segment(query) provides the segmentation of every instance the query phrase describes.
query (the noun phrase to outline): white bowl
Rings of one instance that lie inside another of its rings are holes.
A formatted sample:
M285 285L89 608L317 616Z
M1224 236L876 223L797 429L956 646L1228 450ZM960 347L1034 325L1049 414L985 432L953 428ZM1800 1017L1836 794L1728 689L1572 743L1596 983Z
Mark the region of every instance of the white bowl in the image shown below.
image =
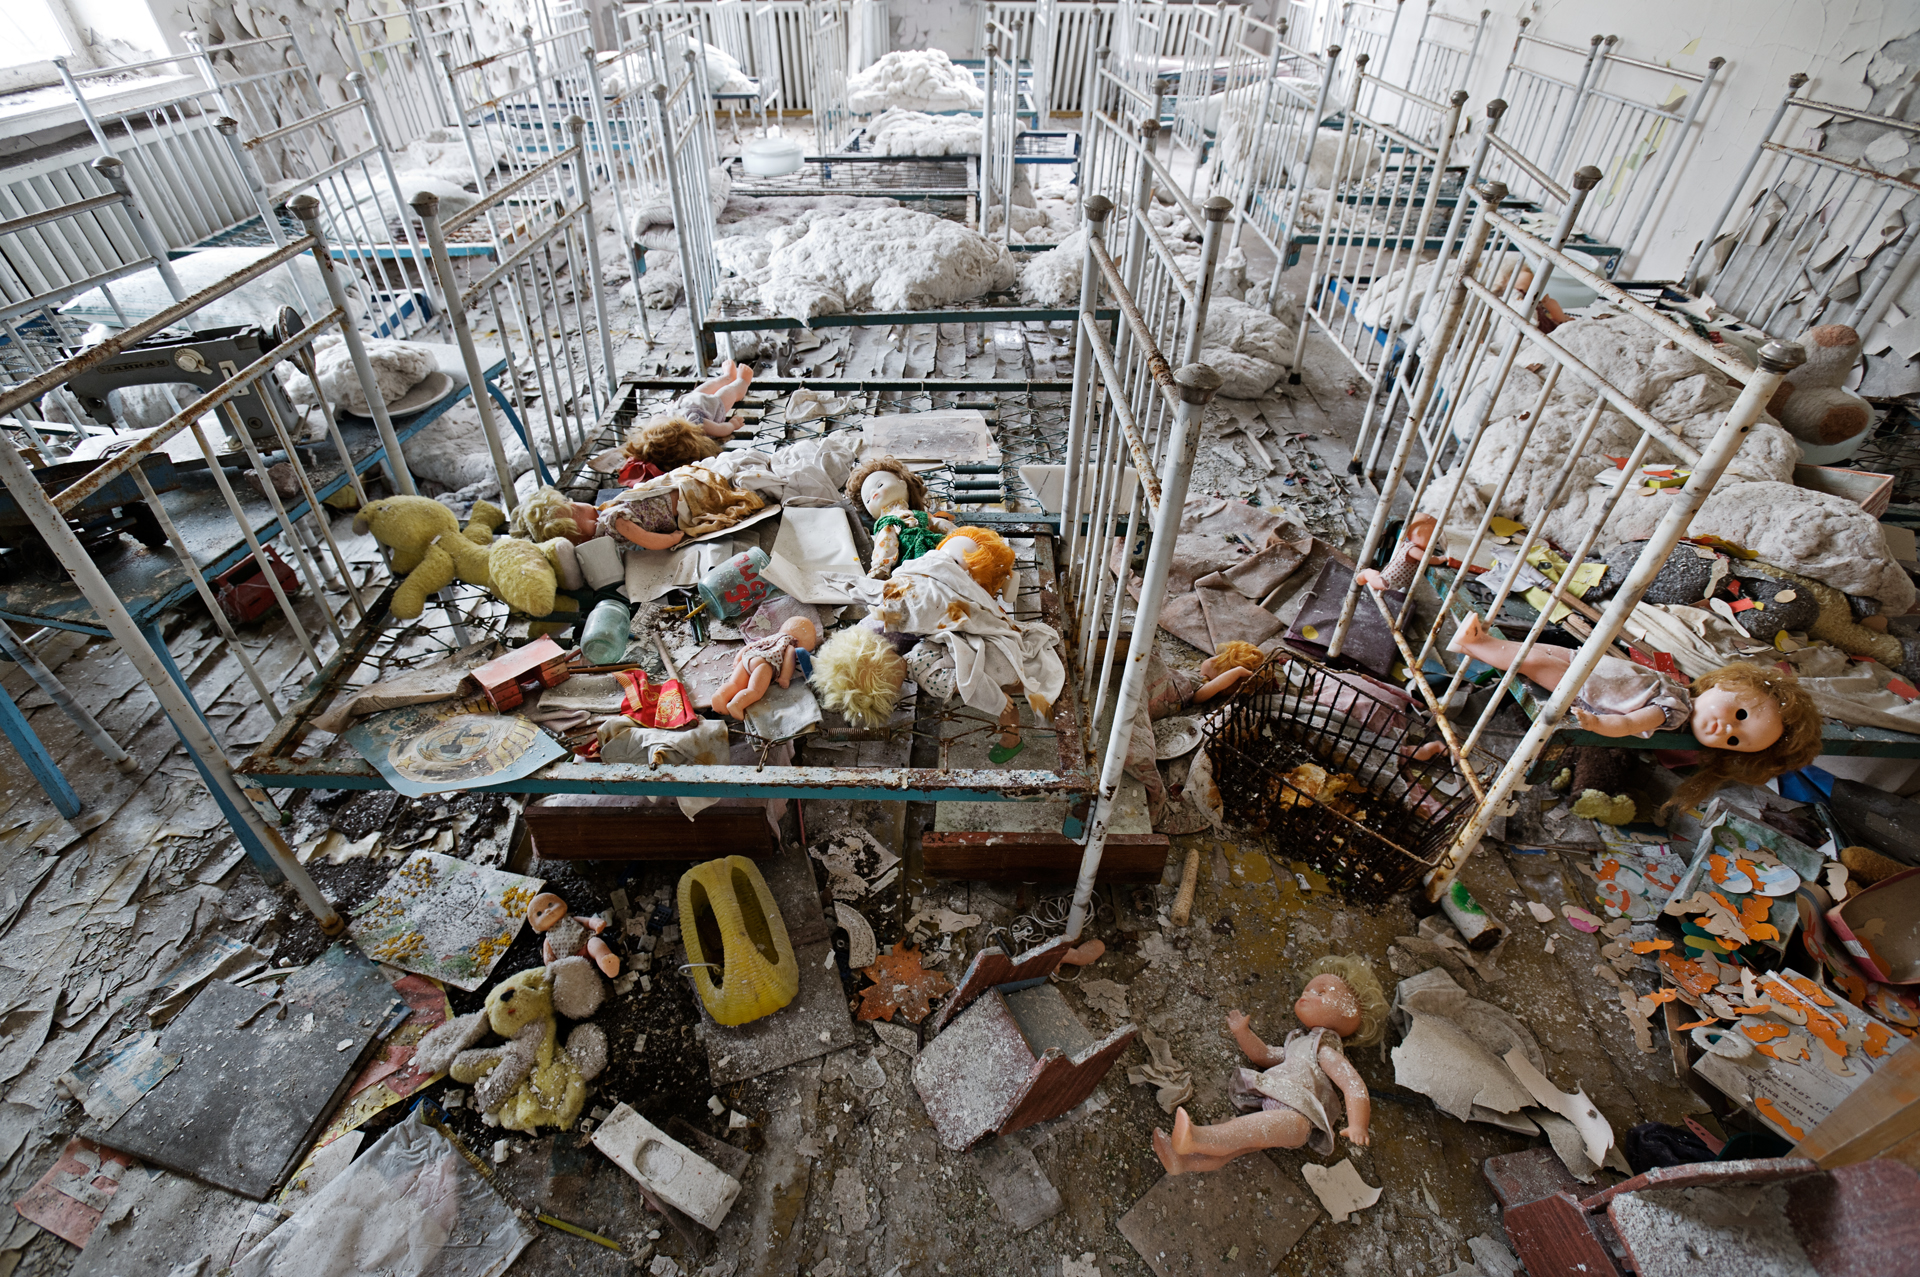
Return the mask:
M743 150L743 164L749 174L762 177L777 177L792 174L801 168L805 152L799 143L787 139L767 138L752 142Z

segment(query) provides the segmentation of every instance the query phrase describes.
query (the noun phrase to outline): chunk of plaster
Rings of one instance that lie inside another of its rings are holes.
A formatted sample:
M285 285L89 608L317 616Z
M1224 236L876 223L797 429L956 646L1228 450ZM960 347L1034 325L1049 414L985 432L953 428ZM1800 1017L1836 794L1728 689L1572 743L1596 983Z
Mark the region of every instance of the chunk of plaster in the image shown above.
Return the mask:
M1581 1088L1570 1094L1559 1091L1532 1065L1523 1052L1516 1048L1504 1057L1509 1069L1543 1107L1561 1115L1573 1124L1580 1134L1588 1159L1597 1166L1603 1163L1615 1140L1610 1125Z
M1548 923L1552 921L1554 916L1553 911L1547 906L1537 901L1527 901L1527 907L1537 922Z
M1333 1166L1325 1167L1310 1162L1303 1165L1302 1174L1335 1223L1345 1222L1351 1214L1376 1204L1383 1189L1367 1185L1349 1159L1344 1159Z

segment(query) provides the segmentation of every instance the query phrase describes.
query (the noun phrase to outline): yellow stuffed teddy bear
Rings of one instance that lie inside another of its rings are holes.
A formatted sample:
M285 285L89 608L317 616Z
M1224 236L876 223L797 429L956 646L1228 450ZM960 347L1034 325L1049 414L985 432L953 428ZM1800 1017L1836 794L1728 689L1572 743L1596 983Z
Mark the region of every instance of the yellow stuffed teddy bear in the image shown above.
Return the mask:
M368 502L355 516L354 531L363 535L370 531L378 542L392 550L392 571L406 575L392 602L392 615L405 621L420 617L427 599L457 579L486 588L515 611L533 617L546 617L555 610L557 583L555 548L509 537L494 538L495 531L506 521L503 512L489 502L477 502L464 533L451 509L435 500L418 496L395 496Z
M435 1071L446 1070L454 1080L473 1085L475 1106L508 1129L531 1133L543 1126L568 1128L578 1120L589 1084L607 1065L607 1045L603 1030L596 1024L577 1024L561 1047L555 1012L581 1019L597 1010L605 993L599 975L585 958L573 957L508 976L488 994L484 1010L452 1020L426 1034L415 1049L415 1066ZM489 1032L510 1040L502 1046L476 1046Z

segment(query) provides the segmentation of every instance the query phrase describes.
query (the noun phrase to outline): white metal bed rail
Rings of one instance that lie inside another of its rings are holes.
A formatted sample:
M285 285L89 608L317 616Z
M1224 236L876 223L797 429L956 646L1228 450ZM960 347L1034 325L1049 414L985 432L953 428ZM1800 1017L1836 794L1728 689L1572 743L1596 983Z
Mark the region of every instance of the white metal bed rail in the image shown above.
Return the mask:
M711 197L711 170L716 160L708 148L710 115L697 82L698 57L691 57L674 77L649 89L653 129L664 167L693 342L695 366L701 377L707 377L709 360L707 323L719 289L719 266L714 252L715 220Z
M1617 54L1618 37L1595 35L1586 51L1528 34L1524 18L1497 95L1512 108L1504 139L1533 169L1504 153L1491 157L1488 172L1524 199L1545 198L1554 193L1541 174L1564 187L1575 165L1595 163L1604 173L1602 188L1586 202L1578 229L1598 241L1622 250L1613 260L1615 270L1640 251L1640 239L1660 202L1668 196L1667 181L1682 153L1692 146L1703 109L1725 60L1711 58L1704 72L1689 72Z
M490 205L480 204L444 219L439 216L437 196L417 195L412 208L421 217L463 360L506 509L510 513L519 505L493 401L485 392L485 370L467 315L484 307L507 364L506 410L517 410L515 423L543 484L572 468L595 438L598 423L618 388L593 209L585 120L576 114L566 122L573 144L540 167L515 180L531 184L546 180L548 166L573 168L573 202L560 204L546 227L526 237L481 277L462 288L446 248L447 235L488 214ZM512 198L505 187L495 197Z
M1395 64L1397 43L1402 27L1405 0L1344 0L1333 39L1347 54L1348 75L1357 78L1361 65L1375 68L1374 86L1391 83L1399 69ZM1363 109L1375 114L1382 114L1370 91L1362 101ZM1347 102L1354 83L1343 82L1336 87L1339 101Z
M390 146L401 148L437 130L454 128L456 120L430 43L421 32L423 20L413 8L355 19L345 7L335 12L350 67L363 76L385 139ZM405 31L396 35L396 24Z
M1801 97L1808 76L1796 72L1741 175L1703 239L1687 271L1688 288L1711 292L1717 305L1768 332L1788 323L1845 322L1868 335L1903 289L1920 257L1910 252L1920 224L1911 207L1896 215L1920 190L1916 182L1785 141L1795 134L1786 117L1793 111L1863 123L1913 137L1920 129L1914 122Z
M1588 453L1604 417L1623 419L1636 436L1621 472L1634 476L1649 461L1670 460L1692 468L1686 486L1671 496L1648 544L1584 640L1569 670L1491 784L1477 791L1477 809L1428 878L1430 897L1450 881L1521 784L1594 668L1763 413L1782 376L1805 357L1794 345L1770 343L1756 371L1645 306L1631 301L1560 249L1603 175L1590 165L1579 172L1553 241L1541 240L1496 211L1508 192L1497 180L1472 189L1473 214L1399 438L1383 494L1397 491L1426 418L1457 443L1441 470L1439 452L1428 451L1409 509L1435 516L1428 561L1457 568L1431 624L1415 627L1412 588L1397 613L1358 578L1348 593L1329 651L1338 656L1358 608L1376 609L1392 630L1416 690L1426 699L1456 764L1482 740L1505 698L1521 659L1535 646L1566 589L1553 580L1515 659L1464 737L1440 710L1458 693L1469 661L1445 652L1448 617L1464 602L1493 628L1507 599L1520 590L1530 554L1550 541L1542 526L1577 486L1615 468L1615 461ZM1602 287L1633 321L1697 355L1744 388L1705 446L1691 446L1530 320L1552 273L1561 269ZM1554 392L1571 397L1578 426L1564 457L1533 458L1553 473L1547 490L1512 487ZM1630 484L1618 481L1570 530L1562 526L1553 539L1567 560L1556 581L1566 583L1589 557ZM1369 563L1383 541L1392 501L1378 502L1358 562ZM1526 514L1530 525L1495 549L1491 520L1503 514ZM1487 607L1459 588L1489 556L1493 560L1477 586L1492 597ZM1532 280L1524 289L1509 253L1533 263ZM1445 674L1445 688L1437 693L1424 673L1434 661ZM1497 408L1507 434L1488 440ZM1494 460L1478 473L1472 469L1483 447ZM1520 365L1540 385L1513 380Z
M1150 278L1133 249L1123 268L1105 246L1111 201L1097 193L1085 202L1087 237L1078 312L1063 499L1062 594L1067 606L1073 669L1083 687L1097 690L1097 703L1086 699L1089 741L1101 759L1098 789L1066 933L1076 937L1083 926L1127 758L1134 717L1146 693L1146 678L1206 406L1222 383L1217 373L1197 362L1173 371L1149 312L1138 305L1128 279ZM1125 619L1133 546L1151 528L1139 597L1133 608L1126 656L1105 741L1096 740ZM1206 210L1203 262L1188 337L1203 323L1206 297L1228 207L1218 198ZM1097 314L1109 296L1122 317L1112 341ZM1152 178L1145 148L1135 155ZM1125 538L1118 542L1119 576L1115 577L1116 531ZM1122 482L1129 469L1139 478L1131 485ZM1105 629L1104 653L1093 650Z
M250 189L228 145L213 134L221 113L204 81L195 55L188 54L93 70L72 71L64 58L55 63L101 154L125 161L129 180L169 248L185 248L218 236L255 215ZM161 96L127 100L125 78L132 74L161 83Z
M83 335L78 324L58 313L60 305L97 286L124 326L130 321L113 293L112 283L152 267L175 303L186 295L161 241L130 186L120 160L102 155L87 165L94 183L107 189L63 205L39 209L0 221L0 331L6 339L0 350L0 378L20 382L45 373L81 347ZM14 420L44 462L67 449L70 441L63 437L50 444L45 416L36 402L20 403ZM58 397L66 422L60 430L78 437L89 432L88 415L62 387L50 392Z
M1426 255L1437 222L1465 92L1456 89L1445 103L1433 102L1409 91L1375 81L1361 55L1351 80L1326 188L1297 195L1294 217L1301 219L1306 201L1316 202L1319 223L1291 368L1292 377L1298 381L1309 331L1317 331L1335 346L1369 390L1361 434L1364 440L1391 376L1414 289L1415 268ZM1423 142L1365 112L1360 103L1371 98L1386 116L1401 117L1403 105L1436 113L1441 125L1432 143Z
M1487 28L1491 10L1481 9L1477 21L1437 12L1434 0L1428 0L1420 25L1405 83L1414 94L1433 102L1445 101L1451 92L1470 84ZM1407 108L1394 123L1408 133L1432 141L1441 118L1421 108Z
M275 375L278 364L291 358L312 375L311 345L323 333L337 332L349 354L399 492L415 491L347 301L344 269L327 250L317 201L304 196L293 203L307 233L214 284L0 390L0 416L13 416L49 394L60 394L71 380L172 326L190 326L195 313L281 265L310 254L326 284L330 303L310 321L286 310L261 357L182 407L165 422L134 434L126 446L56 492L47 492L11 439L0 439L0 481L157 699L240 839L266 871L289 879L327 934L339 934L344 924L281 837L266 794L246 787L233 773L223 749L173 666L156 626L138 621L64 516L81 502L121 476L133 480L222 637L272 718L284 712L219 605L212 587L144 471L144 463L177 435L191 433L210 476L310 668L319 673L324 636L315 636L281 584L266 542L279 538L320 609L325 629L336 645L342 640L339 618L363 610L347 561L332 532L292 422L283 418L270 394L252 394L271 437L260 439L240 417L233 400ZM261 514L245 509L226 474L225 448L236 446L257 475L272 476L260 485L276 529L265 541L255 530ZM320 403L326 433L356 497L366 499L346 444L324 395ZM203 420L209 414L223 415L238 444L215 443ZM81 206L63 213L90 217L98 209ZM262 447L282 460L269 472ZM59 292L35 300L48 309L59 300ZM305 507L298 523L289 517L289 504ZM282 474L297 496L282 497Z
M997 210L999 217L998 232L1005 243L1015 243L1011 217L1015 172L1015 154L1023 126L1020 116L1020 61L1013 51L1018 44L1013 32L990 22L987 27L989 39L983 50L985 76L980 165L979 228L981 234L994 234L988 210Z
M1327 117L1341 47L1332 45L1323 61L1285 43L1279 31L1269 52L1268 74L1223 97L1210 159L1210 188L1234 203L1234 247L1249 228L1276 258L1276 278L1291 250L1290 240L1316 146L1322 144L1320 123ZM1283 67L1313 73L1307 77L1284 73Z
M807 98L814 119L816 154L829 155L847 146L855 119L848 103L847 36L846 13L839 0L808 0L808 53L806 58Z

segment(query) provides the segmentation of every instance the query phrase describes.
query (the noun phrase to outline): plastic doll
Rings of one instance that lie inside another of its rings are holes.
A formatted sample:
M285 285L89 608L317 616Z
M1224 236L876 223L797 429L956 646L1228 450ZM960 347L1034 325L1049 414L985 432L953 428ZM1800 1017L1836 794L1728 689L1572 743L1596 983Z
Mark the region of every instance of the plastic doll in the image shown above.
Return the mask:
M796 669L797 648L812 652L819 643L818 630L806 617L793 617L774 634L747 644L736 656L732 673L711 698L711 709L743 721L747 709L764 698L775 678L783 689L789 686Z
M1758 786L1810 763L1822 752L1821 715L1793 674L1777 667L1734 662L1686 684L1621 658L1601 658L1574 703L1574 714L1585 730L1610 737L1650 736L1656 731L1689 730L1704 749L1702 766L1681 785L1665 809L1696 806L1723 784L1734 781ZM1519 644L1492 635L1478 614L1468 613L1448 647L1500 669L1510 669L1519 656ZM1550 692L1556 689L1576 654L1571 649L1539 644L1519 663L1518 672Z
M687 465L629 488L598 509L597 534L614 536L648 550L670 550L686 539L729 528L764 507L766 502L755 493L734 488L704 465Z
M709 437L720 439L728 438L738 427L740 421L732 411L748 391L753 375L752 369L728 359L723 364L718 375L679 397L673 405L673 413L686 418L698 425Z
M886 580L898 564L916 559L937 547L956 528L952 522L933 515L927 510L927 491L923 480L889 455L860 465L850 474L845 490L849 498L858 502L873 518L873 554L868 576L877 580Z
M1270 1047L1254 1034L1243 1011L1229 1011L1226 1027L1240 1049L1261 1071L1238 1069L1228 1085L1235 1106L1249 1111L1226 1122L1195 1127L1184 1106L1176 1110L1172 1136L1156 1128L1153 1146L1168 1174L1213 1170L1241 1155L1263 1149L1309 1146L1324 1157L1335 1149L1335 1112L1344 1097L1347 1123L1338 1133L1360 1147L1369 1142L1370 1097L1363 1080L1344 1054L1343 1040L1359 1046L1376 1044L1383 1036L1388 1007L1377 978L1363 961L1331 954L1308 966L1309 979L1293 1009L1303 1028L1290 1033L1281 1048Z
M575 956L587 956L609 979L618 976L621 962L601 936L607 925L603 918L572 916L566 903L555 893L543 892L532 898L527 909L527 920L533 930L544 935L542 947L543 962L549 966L562 959Z
M1424 562L1437 522L1432 514L1418 513L1409 520L1385 567L1379 570L1368 568L1358 572L1359 579L1375 589L1405 591L1413 585Z
M621 450L626 459L618 472L618 481L622 487L633 486L679 468L718 456L723 449L720 441L707 434L701 425L685 416L672 415L654 419L630 429L625 436Z

